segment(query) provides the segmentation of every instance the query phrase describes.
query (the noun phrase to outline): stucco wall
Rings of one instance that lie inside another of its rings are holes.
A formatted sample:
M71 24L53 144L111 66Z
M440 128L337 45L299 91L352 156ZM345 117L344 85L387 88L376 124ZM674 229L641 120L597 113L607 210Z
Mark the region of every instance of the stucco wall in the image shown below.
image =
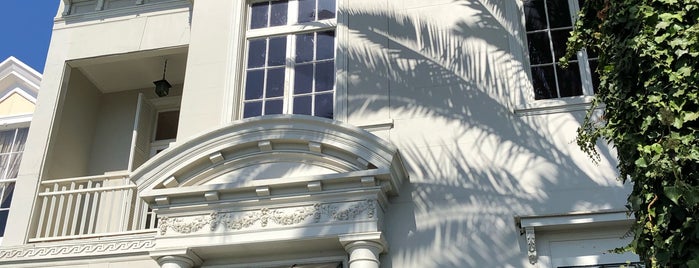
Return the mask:
M88 164L90 160L91 143L93 139L99 106L100 92L79 70L72 70L70 74L70 83L66 90L64 99L60 110L56 116L57 120L53 128L56 134L51 144L50 153L47 157L49 165L45 174L47 179L67 178L88 175Z
M0 116L4 116L25 114L29 114L33 113L35 104L30 101L24 97L17 93L13 93L10 95L0 103Z
M370 122L393 121L394 127L387 132L388 139L398 147L410 169L410 182L392 202L387 214L386 233L392 250L382 258L383 267L527 267L525 240L513 222L514 215L536 215L623 208L627 191L616 179L614 154L606 147L601 146L602 161L596 166L575 144L575 132L584 116L584 112L568 112L526 116L515 115L514 108L523 97L515 77L526 77L525 65L517 55L527 49L511 45L521 39L518 32L519 18L516 14L508 14L510 1L346 1L348 19L347 66L349 123L360 125Z

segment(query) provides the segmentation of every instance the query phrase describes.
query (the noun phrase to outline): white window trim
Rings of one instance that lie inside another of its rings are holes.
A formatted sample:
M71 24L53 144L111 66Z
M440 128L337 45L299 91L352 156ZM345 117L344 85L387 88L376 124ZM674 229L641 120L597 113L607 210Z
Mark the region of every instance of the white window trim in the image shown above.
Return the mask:
M347 54L345 50L349 33L347 25L348 21L347 16L343 10L346 0L336 0L336 13L335 18L286 26L276 26L272 29L266 28L248 30L249 8L250 4L261 1L240 1L235 11L244 16L232 16L231 25L238 25L233 34L229 45L231 53L228 59L228 68L229 78L226 82L226 86L229 90L224 102L225 111L229 111L223 118L224 124L243 119L243 108L245 89L245 77L247 62L247 41L253 38L271 35L279 35L288 30L302 28L300 32L316 32L325 29L335 29L335 84L333 120L346 121L348 117L347 104Z
M581 80L583 84L583 95L557 98L536 100L534 97L534 90L532 82L532 77L529 59L526 32L526 22L524 14L524 0L518 1L511 1L508 8L508 12L512 20L519 23L513 27L512 35L518 38L518 40L510 40L510 48L513 55L513 63L510 67L514 81L513 84L514 88L511 101L513 102L512 111L519 116L541 115L545 114L560 113L576 111L583 111L588 109L594 97L592 93L591 78L591 71L589 67L587 55L584 51L579 51L577 54L579 61L586 64L580 64ZM577 1L572 0L568 0L571 14L571 20L575 19L577 13L572 12L579 9Z
M158 123L158 114L163 112L176 111L180 111L181 100L181 96L174 96L170 97L165 97L150 99L151 104L155 107L155 119L153 120L153 124L151 133L150 150L150 157L156 156L157 150L163 150L168 148L172 146L176 143L177 138L172 139L160 140L155 140Z
M627 211L606 210L608 211L586 212L575 212L563 214L521 216L515 216L515 223L524 237L525 241L525 250L530 263L539 267L551 267L551 254L548 248L540 246L551 241L542 238L543 242L537 240L537 233L542 232L547 232L564 231L568 240L573 240L587 238L596 238L586 235L576 238L571 235L570 231L579 229L583 227L605 226L630 226L634 218L627 215Z

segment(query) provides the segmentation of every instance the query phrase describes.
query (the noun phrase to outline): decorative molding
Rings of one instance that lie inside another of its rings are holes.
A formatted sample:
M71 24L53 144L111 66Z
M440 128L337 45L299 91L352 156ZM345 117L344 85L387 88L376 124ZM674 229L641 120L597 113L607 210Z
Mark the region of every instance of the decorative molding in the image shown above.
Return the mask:
M529 262L534 266L537 262L538 257L537 256L536 243L535 232L533 227L528 227L526 228L525 229L525 233L527 245L527 250L528 258Z
M155 247L155 241L152 239L136 240L108 241L104 242L96 241L85 241L81 244L50 244L19 248L0 249L0 261L17 260L35 258L45 258L72 257L78 255L82 256L87 255L96 255L130 253L137 250L145 250Z
M356 219L365 214L367 219L371 219L375 218L376 212L375 200L363 200L345 209L341 209L338 204L316 204L309 206L295 208L281 208L275 209L263 208L256 211L238 212L229 212L215 211L207 215L192 217L159 217L159 225L160 235L165 235L170 230L182 234L187 234L197 232L203 229L208 225L211 231L215 231L220 225L226 230L231 230L235 231L250 228L257 224L262 228L266 227L271 223L283 226L288 226L297 225L310 220L313 223L318 223L325 218L325 221L348 221Z

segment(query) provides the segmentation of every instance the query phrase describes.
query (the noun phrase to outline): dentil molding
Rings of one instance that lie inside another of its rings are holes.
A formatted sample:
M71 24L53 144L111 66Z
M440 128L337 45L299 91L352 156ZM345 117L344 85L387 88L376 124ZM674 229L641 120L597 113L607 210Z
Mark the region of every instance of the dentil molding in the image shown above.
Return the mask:
M289 226L298 225L302 223L316 223L338 221L348 221L362 218L369 219L375 218L376 212L376 207L375 200L363 200L365 201L354 202L351 206L344 208L339 204L323 204L317 203L313 205L300 207L269 209L271 208L262 208L255 211L233 212L214 211L208 215L189 217L163 217L159 218L159 225L160 235L166 235L169 230L181 234L186 234L196 232L201 230L208 225L210 231L214 231L221 226L228 231L234 231L252 228L264 228L272 224L279 226Z

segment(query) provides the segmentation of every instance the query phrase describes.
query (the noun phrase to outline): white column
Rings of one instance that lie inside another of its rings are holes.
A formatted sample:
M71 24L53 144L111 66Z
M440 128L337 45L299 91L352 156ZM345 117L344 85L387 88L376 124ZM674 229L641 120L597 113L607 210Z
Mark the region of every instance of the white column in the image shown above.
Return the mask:
M194 265L194 261L189 258L181 256L164 256L159 258L158 257L157 261L161 268L192 268Z
M379 257L380 254L388 250L387 244L381 232L367 232L369 233L348 234L339 236L340 243L342 244L349 255L349 268L379 268L380 264Z
M349 268L379 268L380 261L379 260L379 255L383 250L383 246L379 243L371 241L357 241L346 244L345 249L349 255Z

